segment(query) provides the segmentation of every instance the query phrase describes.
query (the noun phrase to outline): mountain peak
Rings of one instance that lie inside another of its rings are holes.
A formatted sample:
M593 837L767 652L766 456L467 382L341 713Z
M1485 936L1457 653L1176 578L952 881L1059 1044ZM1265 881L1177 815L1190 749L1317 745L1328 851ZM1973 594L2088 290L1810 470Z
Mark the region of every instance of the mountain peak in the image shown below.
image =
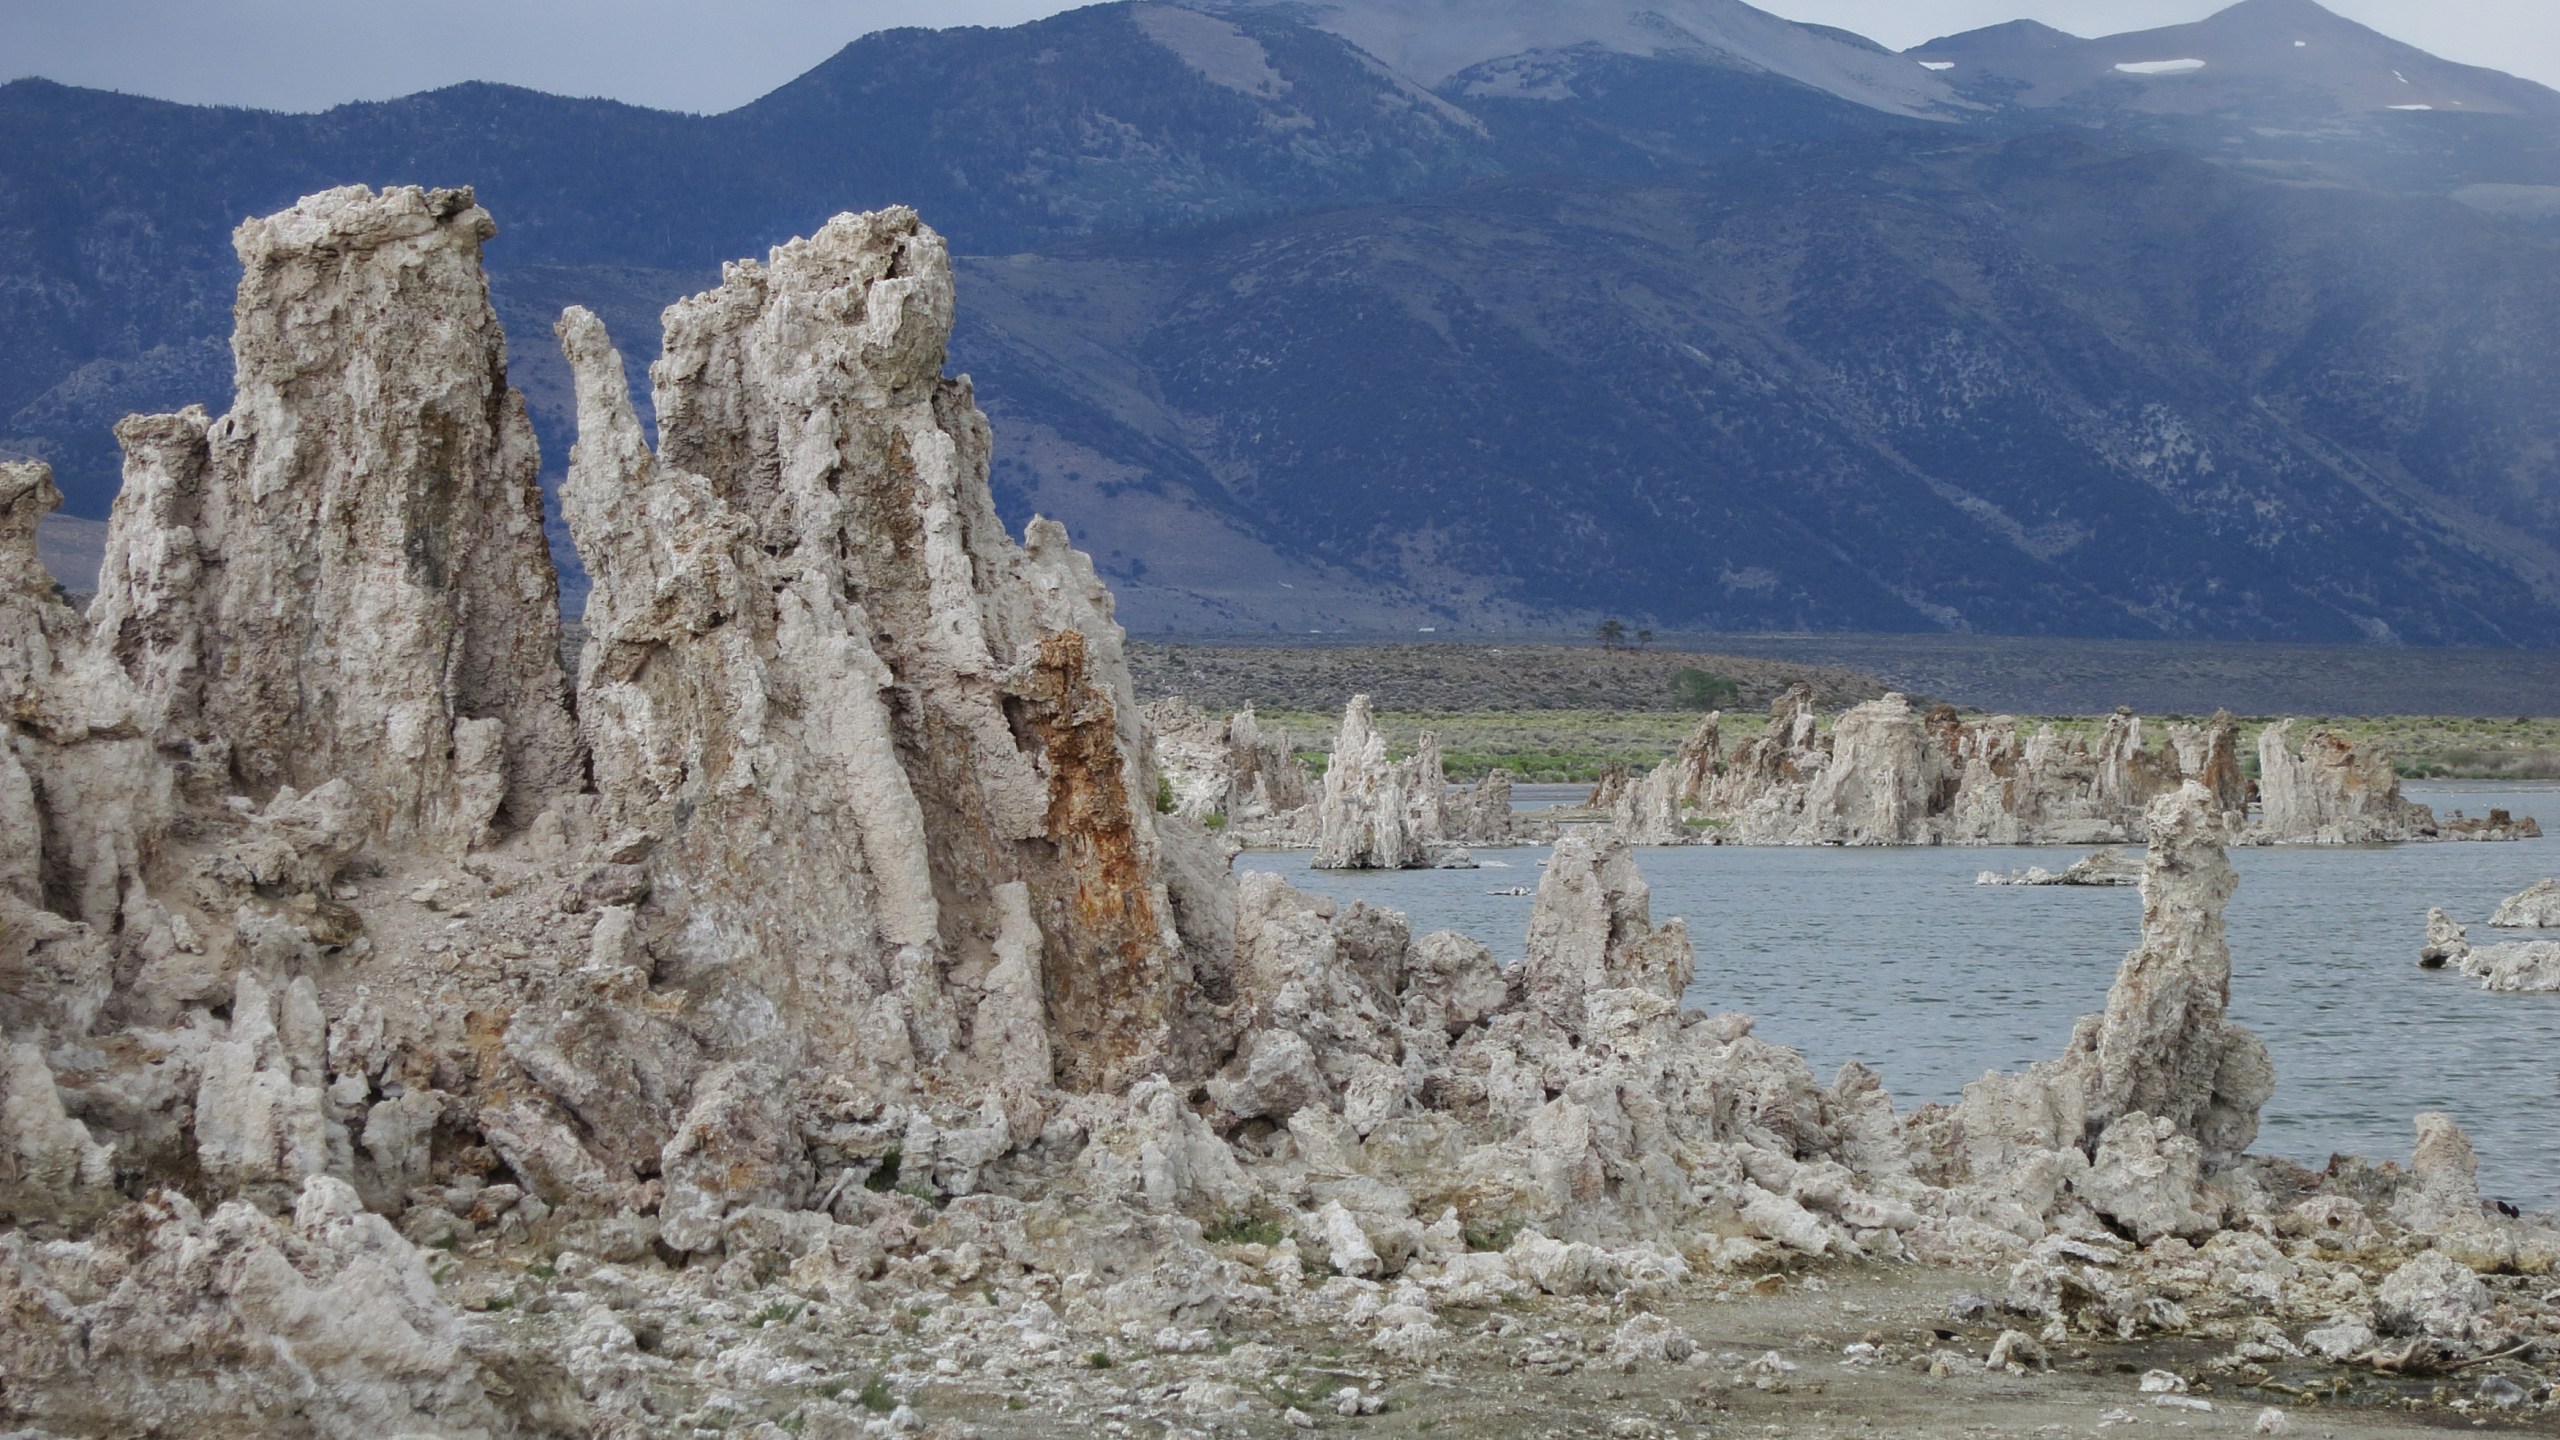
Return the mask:
M2240 0L2200 21L2083 40L2032 22L2012 22L1930 42L1907 53L1959 85L1990 77L2006 83L2017 103L2033 108L2079 101L2157 114L2257 114L2265 124L2289 124L2330 116L2420 111L2560 116L2560 94L2501 73L2441 60L2310 0Z
M2025 50L2061 48L2085 43L2080 37L2033 19L2021 19L1940 37L1909 48L1904 54L1914 56L1983 48Z
M1632 56L1706 59L1736 68L1776 74L1876 110L1920 118L1944 118L1964 105L1934 76L1873 42L1828 27L1800 24L1735 0L1307 0L1289 7L1292 16L1343 38L1391 67L1434 89L1471 67L1499 59L1585 47ZM1221 14L1262 7L1262 0L1183 0L1190 7Z

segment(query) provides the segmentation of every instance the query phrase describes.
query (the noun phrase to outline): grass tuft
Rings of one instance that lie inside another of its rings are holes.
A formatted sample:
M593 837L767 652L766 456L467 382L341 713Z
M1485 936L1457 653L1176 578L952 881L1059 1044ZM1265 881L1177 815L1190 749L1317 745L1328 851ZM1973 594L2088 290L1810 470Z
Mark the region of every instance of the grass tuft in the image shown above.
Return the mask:
M1269 1217L1239 1214L1225 1217L1203 1229L1203 1240L1216 1244L1257 1244L1266 1246L1277 1245L1287 1234L1279 1222Z

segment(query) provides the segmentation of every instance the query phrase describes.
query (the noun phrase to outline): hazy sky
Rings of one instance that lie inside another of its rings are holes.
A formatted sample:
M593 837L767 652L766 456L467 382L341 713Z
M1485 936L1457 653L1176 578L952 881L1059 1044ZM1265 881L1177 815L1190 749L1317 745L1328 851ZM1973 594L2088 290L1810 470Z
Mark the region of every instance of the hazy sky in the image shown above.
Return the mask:
M384 98L475 78L675 109L718 111L741 104L797 75L860 33L895 25L1009 24L1071 7L1053 0L0 0L0 79L31 75L179 100L308 110L352 99ZM2028 15L2085 36L2193 20L2221 7L2217 0L1759 0L1764 9L1859 31L1898 48L1961 30ZM2560 0L2326 0L2332 9L2450 59L2492 66L2560 87Z

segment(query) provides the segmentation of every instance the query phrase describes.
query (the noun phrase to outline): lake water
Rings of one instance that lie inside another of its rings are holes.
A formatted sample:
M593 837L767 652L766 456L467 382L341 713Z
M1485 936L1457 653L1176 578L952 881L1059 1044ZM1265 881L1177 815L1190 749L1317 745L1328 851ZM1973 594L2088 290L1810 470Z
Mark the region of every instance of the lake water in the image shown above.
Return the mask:
M2140 936L2136 889L1977 887L1979 871L2062 865L2082 851L2053 848L1674 848L1640 850L1656 920L1685 917L1698 953L1688 1005L1755 1014L1759 1036L1800 1049L1823 1078L1852 1058L1878 1068L1902 1111L1929 1100L1953 1100L1968 1080L2056 1054L2078 1016L2099 1011L2119 963ZM2233 957L2232 1015L2267 1041L2279 1074L2256 1149L2319 1166L2333 1151L2405 1158L2416 1111L2447 1110L2467 1128L2481 1152L2484 1191L2536 1209L2560 1208L2560 996L2500 995L2414 964L2431 904L2474 926L2473 941L2530 937L2481 924L2500 899L2560 869L2560 838L2513 843L2233 850L2240 885L2226 916ZM1490 896L1491 889L1538 883L1543 848L1480 849L1478 871L1317 872L1302 853L1248 852L1238 867L1278 872L1305 889L1406 911L1417 933L1453 928L1485 942L1508 964L1521 956L1531 898ZM2539 816L2560 832L2560 786L2434 784L2409 786L2410 798L2478 815L2494 805Z

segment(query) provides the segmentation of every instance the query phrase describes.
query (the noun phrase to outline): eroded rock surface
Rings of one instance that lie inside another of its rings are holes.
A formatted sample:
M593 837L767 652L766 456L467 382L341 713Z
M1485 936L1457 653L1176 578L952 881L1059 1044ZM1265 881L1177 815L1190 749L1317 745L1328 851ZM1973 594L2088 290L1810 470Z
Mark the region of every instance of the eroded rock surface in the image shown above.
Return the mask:
M2315 729L2295 746L2291 719L2272 724L2259 736L2260 784L2263 812L2257 834L2277 843L2350 844L2432 837L2438 828L2430 808L2402 797L2399 779L2387 754L2325 729Z
M233 409L217 419L196 411L126 420L127 482L114 513L93 616L101 660L121 669L156 743L191 752L199 782L264 803L277 791L348 781L367 838L398 847L425 841L465 849L501 821L521 828L554 797L578 789L581 757L558 667L557 587L543 538L536 443L520 396L506 381L506 342L489 302L478 251L497 228L469 191L345 188L240 226L233 240L242 265Z
M2560 880L2545 878L2503 901L2493 913L2488 923L2498 928L2560 928Z
M2472 943L2465 928L2439 907L2429 911L2426 938L2419 955L2419 966L2430 969L2446 968L2480 981L2482 989L2500 993L2560 993L2560 941L2536 940L2483 945Z
M1437 796L1414 795L1415 766L1389 760L1385 736L1375 726L1367 695L1349 701L1324 779L1319 815L1320 835L1314 866L1323 869L1413 869L1429 864L1428 842L1437 827Z

